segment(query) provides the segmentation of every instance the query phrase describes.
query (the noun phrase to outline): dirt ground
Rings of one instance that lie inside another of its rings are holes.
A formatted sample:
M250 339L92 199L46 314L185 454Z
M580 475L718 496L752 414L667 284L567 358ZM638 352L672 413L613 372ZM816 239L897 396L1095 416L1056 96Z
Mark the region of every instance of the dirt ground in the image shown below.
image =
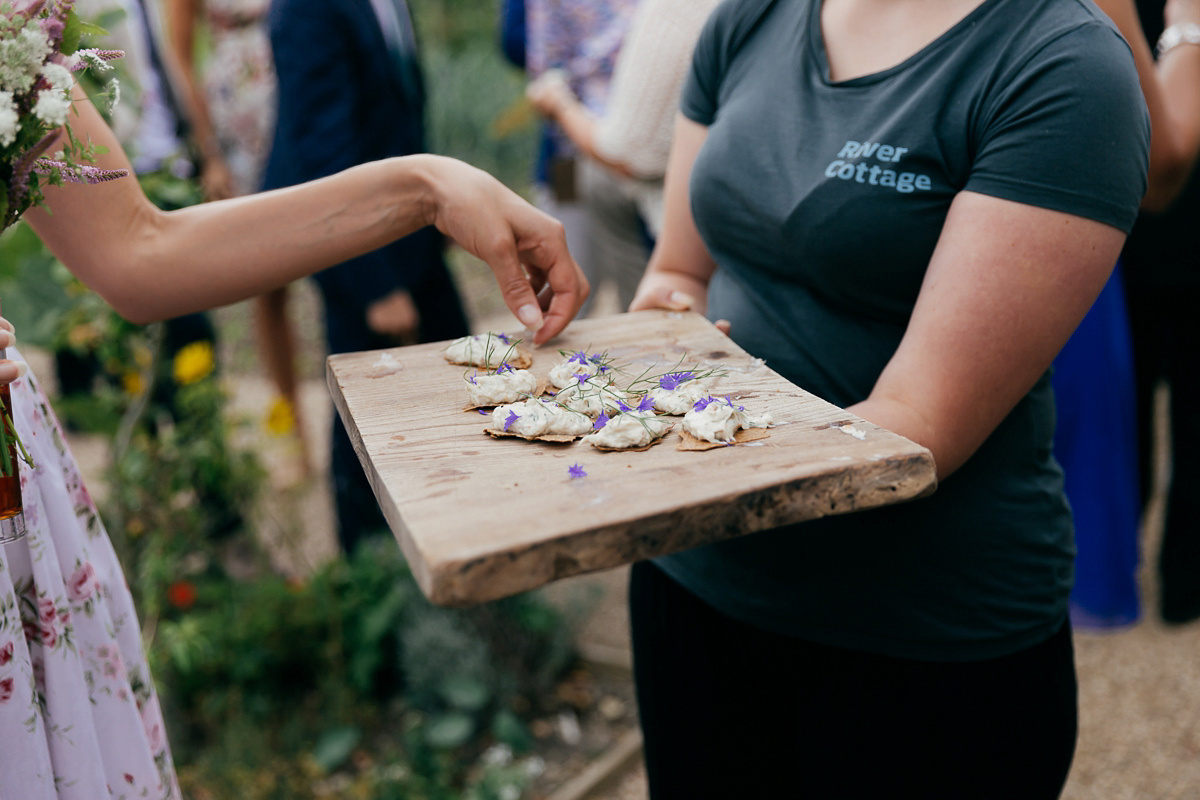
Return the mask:
M1200 797L1200 622L1180 627L1167 627L1156 619L1156 591L1152 571L1144 566L1141 577L1146 610L1142 621L1126 629L1107 633L1076 632L1075 639L1080 687L1081 727L1076 758L1063 800L1194 800ZM272 487L262 509L263 528L281 569L304 571L335 553L327 448L332 411L322 372L319 322L301 326L303 349L301 407L310 448L310 476L306 479L297 466L299 449L293 437L271 437L261 423L247 426L270 472ZM619 670L629 662L624 569L564 582L551 593L590 592L596 599L593 612L578 634L582 655ZM230 332L222 350L223 363L237 366L227 374L235 412L254 420L264 418L273 392L255 362L249 330L250 309L245 304L219 312L223 331ZM477 329L511 324L490 286L490 278L475 265L455 266ZM589 797L599 800L643 800L646 796L642 767L637 762ZM1162 511L1161 485L1170 467L1164 444L1159 461L1159 493L1145 520L1143 536L1144 564L1153 563L1161 533ZM94 491L101 489L106 456L103 442L89 437L72 437L72 446ZM297 294L298 320L319 320L319 308L309 287ZM26 353L35 371L48 383L52 366L42 353ZM602 296L600 310L616 310L610 295Z

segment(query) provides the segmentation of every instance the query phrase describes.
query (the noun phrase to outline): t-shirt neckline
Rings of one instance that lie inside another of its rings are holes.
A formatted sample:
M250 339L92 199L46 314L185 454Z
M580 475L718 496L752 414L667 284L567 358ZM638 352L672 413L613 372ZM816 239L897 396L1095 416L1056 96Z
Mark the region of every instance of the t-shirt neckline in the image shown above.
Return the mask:
M830 88L853 88L873 85L906 70L956 38L973 25L992 7L1003 0L986 0L931 42L898 64L880 71L842 81L831 81L828 58L821 23L821 11L824 0L810 0L808 31L811 57L814 61L822 82Z

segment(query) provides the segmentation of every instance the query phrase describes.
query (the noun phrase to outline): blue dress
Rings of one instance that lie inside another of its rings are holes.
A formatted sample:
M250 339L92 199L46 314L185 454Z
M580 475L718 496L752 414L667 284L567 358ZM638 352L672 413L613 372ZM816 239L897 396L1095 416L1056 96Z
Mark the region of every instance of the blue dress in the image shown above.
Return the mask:
M1056 456L1065 473L1065 489L1074 513L1077 554L1075 583L1070 599L1072 624L1079 629L1099 629L1130 625L1139 618L1139 600L1137 587L1139 503L1135 384L1131 336L1123 289L1122 267L1119 262L1101 295L1056 360L1053 378L1058 416L1054 443Z

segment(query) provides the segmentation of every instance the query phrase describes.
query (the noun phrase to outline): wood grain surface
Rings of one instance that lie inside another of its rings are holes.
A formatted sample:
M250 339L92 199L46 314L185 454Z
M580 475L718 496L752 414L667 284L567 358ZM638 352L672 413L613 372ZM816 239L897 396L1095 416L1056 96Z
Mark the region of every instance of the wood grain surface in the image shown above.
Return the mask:
M766 440L701 452L678 452L678 424L663 443L644 452L602 452L583 442L556 445L485 436L488 417L462 410L466 396L463 367L449 365L440 354L446 343L331 356L327 363L328 385L385 515L426 595L436 604L462 606L500 598L570 576L611 567L789 523L905 501L932 491L936 483L933 457L925 447L857 418L792 384L746 353L700 315L652 311L575 322L559 337L535 352L533 371L541 380L562 358L557 349L603 351L635 373L655 364L660 372L684 359L684 367L723 367L728 373L713 384L713 395L732 395L752 413L771 412L776 424ZM384 352L394 357L401 367L396 373L369 378ZM837 428L849 423L866 434L862 441ZM577 463L588 473L586 478L570 478L568 468Z

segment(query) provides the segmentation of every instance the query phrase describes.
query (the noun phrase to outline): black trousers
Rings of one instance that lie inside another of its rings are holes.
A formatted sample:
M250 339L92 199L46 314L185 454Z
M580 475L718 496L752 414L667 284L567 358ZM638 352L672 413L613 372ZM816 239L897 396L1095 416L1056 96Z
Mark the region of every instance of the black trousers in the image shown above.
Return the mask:
M918 662L834 648L772 633L726 618L685 590L647 561L633 566L630 591L635 674L651 800L815 798L819 800L990 800L1049 800L1059 797L1072 761L1077 733L1077 692L1071 635L1067 624L1048 641L1013 655L984 662L958 663Z
M349 436L335 410L333 424L331 448L331 468L338 525L338 540L343 552L350 555L363 538L386 531L387 526L373 491ZM431 270L422 285L411 291L421 317L418 339L422 343L456 338L468 334L468 324L457 290L447 269L440 264ZM326 332L328 349L331 354L396 347L401 343L397 339L373 333L366 324L366 310L347 302L344 298L331 297L322 290L326 313Z
M1153 466L1151 462L1153 394L1157 382L1164 379L1170 388L1170 425L1173 468L1168 497L1163 540L1158 561L1161 595L1161 614L1167 622L1184 623L1200 617L1200 427L1200 372L1197 368L1200 345L1200 328L1195 319L1200 297L1200 288L1179 287L1158 289L1133 286L1126 290L1133 339L1137 388L1140 460L1143 500L1148 499Z

